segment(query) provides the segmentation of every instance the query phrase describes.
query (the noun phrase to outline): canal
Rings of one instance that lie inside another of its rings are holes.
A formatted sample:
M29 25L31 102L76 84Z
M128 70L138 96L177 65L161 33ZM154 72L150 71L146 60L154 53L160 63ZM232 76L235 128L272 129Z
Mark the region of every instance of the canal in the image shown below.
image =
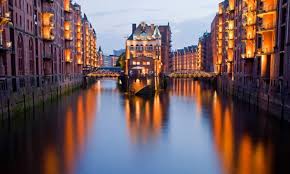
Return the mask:
M24 117L9 121L1 122L0 129L0 173L7 174L40 174L118 174L190 174L194 173L201 174L211 174L290 173L290 132L289 125L276 119L265 112L259 111L254 107L221 94L202 83L191 80L184 80L180 79L172 81L168 90L150 98L128 97L119 92L115 80L100 80L88 89L79 91L64 97L58 101L46 104L44 108L37 109L35 114L28 114Z

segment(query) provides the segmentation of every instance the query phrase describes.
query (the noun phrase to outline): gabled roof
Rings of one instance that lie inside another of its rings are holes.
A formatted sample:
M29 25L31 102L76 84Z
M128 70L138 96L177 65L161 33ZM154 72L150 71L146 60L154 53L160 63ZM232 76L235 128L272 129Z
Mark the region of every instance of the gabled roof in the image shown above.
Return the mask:
M154 24L149 25L144 22L143 22L138 25L138 26L131 35L128 39L129 40L148 40L161 39L161 35L158 26L152 25Z

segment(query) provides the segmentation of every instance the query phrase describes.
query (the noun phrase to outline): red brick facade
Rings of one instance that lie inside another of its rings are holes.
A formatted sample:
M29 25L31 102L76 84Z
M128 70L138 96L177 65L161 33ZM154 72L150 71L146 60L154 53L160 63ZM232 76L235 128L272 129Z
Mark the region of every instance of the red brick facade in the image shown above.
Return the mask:
M96 34L86 17L83 19L80 5L74 4L69 0L9 0L5 1L1 1L1 20L10 13L10 19L13 26L8 23L2 26L0 49L0 75L2 78L1 87L4 79L6 88L8 83L9 88L13 87L13 92L24 87L35 86L39 86L43 85L45 76L56 83L62 83L67 77L71 80L73 76L80 76L83 72L83 66L85 62L91 62L84 65L91 69L98 66L98 59L96 45Z

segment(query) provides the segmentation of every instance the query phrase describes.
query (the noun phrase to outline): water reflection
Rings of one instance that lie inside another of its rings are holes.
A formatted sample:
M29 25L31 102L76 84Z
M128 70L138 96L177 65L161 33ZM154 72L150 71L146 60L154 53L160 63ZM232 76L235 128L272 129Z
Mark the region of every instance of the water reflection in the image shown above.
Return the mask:
M11 123L4 123L0 129L0 173L23 173L32 174L36 173L53 174L100 173L199 173L249 174L254 173L290 173L290 167L287 163L290 155L290 133L288 124L282 124L265 113L247 105L224 96L212 89L210 85L191 80L178 79L172 81L168 91L164 91L152 98L128 97L119 92L115 80L100 80L89 89L75 93L70 96L65 97L60 101L47 105L44 112L38 111L36 119L32 116L25 121L16 120ZM134 147L141 147L146 147L146 152Z
M130 97L126 97L124 107L125 108L126 122L129 133L131 140L134 144L145 144L152 140L157 139L161 132L166 130L167 125L168 121L168 114L169 96L165 93L161 93L163 94L156 95L152 98Z
M173 90L172 92L178 96L193 96L199 113L200 109L207 110L207 107L212 107L210 118L211 116L212 131L215 148L219 158L222 170L222 173L230 174L234 173L238 174L261 173L265 174L270 173L276 169L272 161L273 157L273 142L276 139L265 139L265 134L272 134L275 129L280 127L274 127L271 129L264 129L269 118L261 117L261 115L268 115L261 111L260 113L254 110L247 110L248 106L244 104L240 104L240 106L234 106L232 100L225 100L225 98L218 95L215 90L210 89L208 85L186 80L173 80ZM271 119L271 121L276 122L276 125L279 126L278 121ZM250 126L257 126L256 128L252 127L248 130ZM208 116L204 113L203 111L203 116ZM252 124L258 124L256 125L250 125Z

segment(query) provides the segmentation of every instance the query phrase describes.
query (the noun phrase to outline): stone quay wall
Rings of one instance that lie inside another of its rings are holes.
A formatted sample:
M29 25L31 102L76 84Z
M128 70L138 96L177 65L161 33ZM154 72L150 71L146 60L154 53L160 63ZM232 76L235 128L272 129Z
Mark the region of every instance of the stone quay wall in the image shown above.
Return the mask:
M83 79L87 79L82 75L57 75L53 76L37 76L25 77L5 78L5 80L2 79L0 85L1 88L0 93L0 119L4 120L12 118L15 115L23 115L30 109L34 110L37 106L38 107L44 106L46 101L51 101L60 97L65 94L83 86L85 84ZM13 91L16 87L17 91Z
M225 93L243 101L244 101L268 112L276 116L280 119L282 120L286 120L290 122L290 94L285 94L270 92L269 88L266 86L255 87L251 86L244 86L237 84L236 85L233 81L228 78L225 78L221 76L217 78L217 87L218 91Z

